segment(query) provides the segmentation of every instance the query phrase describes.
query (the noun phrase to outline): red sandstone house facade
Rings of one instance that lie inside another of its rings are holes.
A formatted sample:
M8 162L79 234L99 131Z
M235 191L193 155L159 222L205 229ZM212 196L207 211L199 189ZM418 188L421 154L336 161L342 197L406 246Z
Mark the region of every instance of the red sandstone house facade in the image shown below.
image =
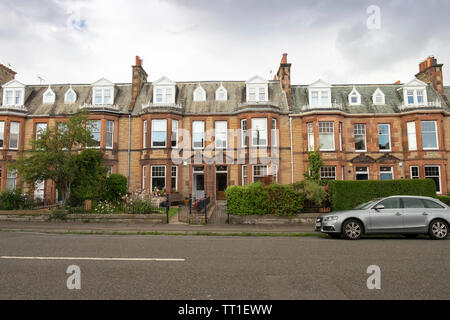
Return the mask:
M91 84L76 85L66 84L38 85L25 85L15 79L15 72L0 64L0 190L21 187L50 204L58 200L58 193L52 181L36 182L35 186L24 186L15 172L6 166L31 148L30 141L42 131L81 109L88 109L96 148L105 152L104 163L111 173L120 173L128 178L129 190L162 188L172 193L192 194L196 198L208 195L215 199L223 199L226 186L241 185L269 178L283 184L302 180L308 165L308 150L319 149L325 162L320 174L323 179L352 180L371 180L428 178L434 180L440 193L449 194L448 151L450 147L450 106L447 98L450 94L450 87L445 87L442 78L442 66L432 56L420 64L420 71L410 82L390 84L360 84L332 85L321 79L309 85L292 85L290 80L291 66L284 54L275 79L269 80L256 76L246 81L233 81L175 82L165 77L149 83L140 58L136 57L136 64L132 68L132 83L116 84L103 78ZM176 162L173 157L182 147L183 152ZM181 131L187 131L189 138L181 135ZM232 135L233 129L240 134Z

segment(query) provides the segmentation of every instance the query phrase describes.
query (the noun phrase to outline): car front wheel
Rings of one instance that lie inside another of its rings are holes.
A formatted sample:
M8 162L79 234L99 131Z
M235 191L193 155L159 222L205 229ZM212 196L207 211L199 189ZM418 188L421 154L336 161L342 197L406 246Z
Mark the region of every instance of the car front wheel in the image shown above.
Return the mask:
M343 229L343 234L347 240L356 240L360 239L363 234L363 227L362 223L356 220L349 220L344 224Z
M449 226L448 225L445 221L441 220L436 220L432 221L429 227L429 235L432 239L437 240L442 240L447 239Z

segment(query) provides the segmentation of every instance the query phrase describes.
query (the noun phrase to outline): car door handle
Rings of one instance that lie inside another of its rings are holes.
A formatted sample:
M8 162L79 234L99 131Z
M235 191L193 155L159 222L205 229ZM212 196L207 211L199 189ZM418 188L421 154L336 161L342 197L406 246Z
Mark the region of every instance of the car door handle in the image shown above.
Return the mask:
M398 212L397 211L396 216L402 216L402 214Z
M426 216L430 215L429 214L425 212L421 215Z

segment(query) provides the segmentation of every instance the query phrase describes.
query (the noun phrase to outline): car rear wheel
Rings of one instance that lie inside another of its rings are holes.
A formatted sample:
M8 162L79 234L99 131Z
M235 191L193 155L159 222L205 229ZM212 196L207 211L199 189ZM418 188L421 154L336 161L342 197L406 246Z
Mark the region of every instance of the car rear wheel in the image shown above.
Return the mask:
M361 222L351 219L353 220L350 220L346 221L343 227L343 234L347 240L356 240L360 239L363 234L363 226Z
M442 240L446 239L448 235L449 227L447 223L443 220L437 219L439 220L436 220L432 221L429 227L429 235L432 239L437 240Z

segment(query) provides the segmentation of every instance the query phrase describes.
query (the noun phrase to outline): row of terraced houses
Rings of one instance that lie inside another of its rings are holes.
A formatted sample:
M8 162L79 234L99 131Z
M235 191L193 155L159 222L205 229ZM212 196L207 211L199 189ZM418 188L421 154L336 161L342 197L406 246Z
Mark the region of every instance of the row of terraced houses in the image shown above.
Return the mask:
M226 186L247 184L260 180L273 180L285 184L302 180L308 165L308 151L317 149L321 151L325 166L321 169L321 178L342 180L433 179L440 193L447 194L450 180L449 162L450 138L450 87L444 87L442 67L433 56L420 64L418 73L407 83L363 84L330 84L322 80L306 85L291 85L291 66L284 53L276 77L270 81L256 75L247 81L174 82L166 77L148 83L142 60L138 56L132 70L132 83L115 83L103 78L91 84L67 84L25 85L15 79L16 72L0 64L0 189L21 188L52 204L59 198L57 189L52 181L36 182L35 186L25 186L15 171L8 168L8 164L24 154L31 146L30 141L42 131L81 109L88 110L95 146L104 152L104 163L111 173L120 173L128 178L129 190L162 188L172 193L192 194L197 198L207 195L217 199L223 198ZM171 154L181 146L180 130L189 130L192 140L181 161L174 162ZM254 151L267 146L268 150L257 158ZM201 157L209 145L213 145L213 152ZM204 133L212 129L216 134L210 138ZM228 135L233 130L240 132L240 136ZM267 162L264 157L276 158L277 161ZM191 161L200 154L200 161ZM207 161L214 156L217 161Z

